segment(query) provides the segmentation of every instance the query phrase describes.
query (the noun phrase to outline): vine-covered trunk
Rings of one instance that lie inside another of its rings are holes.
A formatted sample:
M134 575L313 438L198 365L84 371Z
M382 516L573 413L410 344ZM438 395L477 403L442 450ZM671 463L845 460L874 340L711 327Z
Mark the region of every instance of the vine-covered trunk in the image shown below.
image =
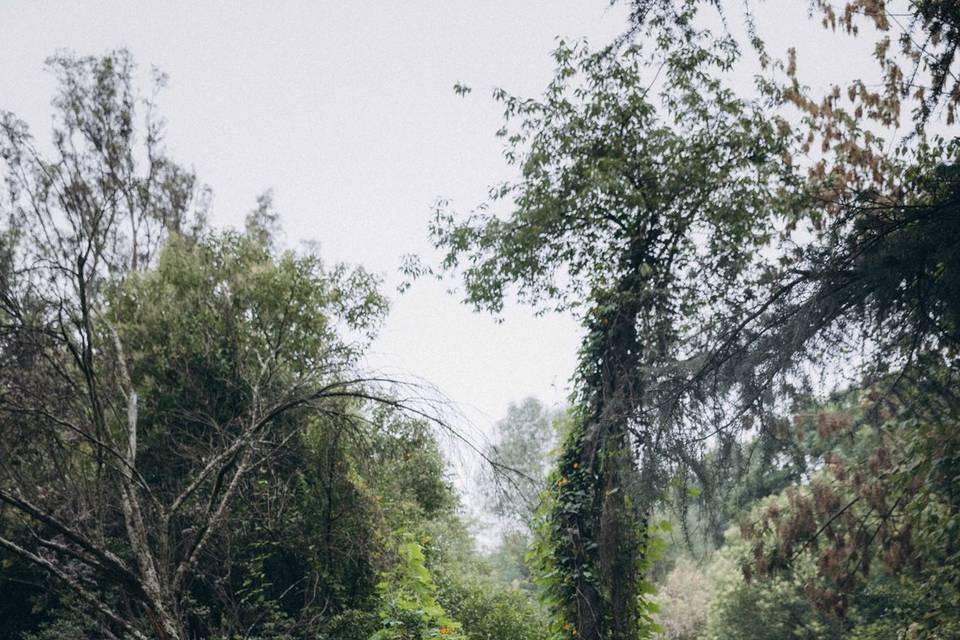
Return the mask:
M630 294L638 271L632 268L621 283L622 303L609 306L605 313L596 313L583 351L585 405L574 436L570 438L562 459L583 502L571 517L556 513L571 533L556 540L568 546L558 556L568 558L574 573L575 624L577 637L586 640L634 640L638 629L639 572L646 523L641 510L631 496L638 474L631 448L630 427L640 403L640 346L637 333L637 320L641 303L638 297Z
M635 473L626 435L614 424L597 423L587 426L580 459L588 477L587 495L588 502L578 515L574 524L577 534L569 538L569 552L576 568L575 588L577 637L595 640L619 640L634 639L637 627L636 603L643 522L628 496L629 477Z

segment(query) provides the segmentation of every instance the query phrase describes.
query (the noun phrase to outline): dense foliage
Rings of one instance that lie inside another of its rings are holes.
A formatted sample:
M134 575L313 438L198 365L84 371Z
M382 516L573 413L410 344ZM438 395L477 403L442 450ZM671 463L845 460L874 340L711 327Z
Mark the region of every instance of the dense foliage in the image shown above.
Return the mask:
M0 209L0 638L459 640L773 639L913 640L960 637L960 140L952 133L960 97L956 53L960 40L960 11L949 1L912 2L899 12L882 0L808 4L825 26L871 42L880 82L857 77L819 93L802 83L803 57L791 46L783 60L772 56L749 6L744 9L746 42L737 41L723 0L633 0L625 33L606 47L559 41L553 78L536 99L494 90L506 121L498 134L516 178L491 188L489 200L464 217L441 201L429 228L440 264L407 263L409 275L457 276L466 305L497 314L514 297L541 312L573 313L584 331L568 409L551 412L533 398L509 407L488 446L475 446L413 387L363 370L364 356L388 310L378 278L358 267L326 264L313 249L287 250L275 239L280 220L268 192L258 200L242 231L213 229L206 220L209 191L165 153L162 122L134 85L134 62L124 50L89 59L60 55L48 61L59 82L51 145L41 145L12 113L0 116L0 151L5 185ZM478 551L444 458L439 433L452 433L485 460L477 492L495 528L478 538L494 548ZM761 69L748 93L730 81L748 55Z
M161 128L135 92L131 57L121 50L101 58L55 58L49 62L60 78L52 157L41 156L25 125L6 113L0 134L7 186L0 249L0 565L0 636L7 638L389 638L463 637L461 628L481 637L536 637L540 611L499 581L476 554L456 515L458 504L438 443L439 416L391 381L362 374L357 364L387 310L376 278L358 268L325 264L316 253L279 250L273 237L279 219L267 194L258 201L243 232L211 230L204 221L204 193L192 176L164 157ZM436 538L434 556L456 552L460 564L427 560L417 538ZM141 132L135 117L145 106L148 116ZM450 587L438 593L432 571Z

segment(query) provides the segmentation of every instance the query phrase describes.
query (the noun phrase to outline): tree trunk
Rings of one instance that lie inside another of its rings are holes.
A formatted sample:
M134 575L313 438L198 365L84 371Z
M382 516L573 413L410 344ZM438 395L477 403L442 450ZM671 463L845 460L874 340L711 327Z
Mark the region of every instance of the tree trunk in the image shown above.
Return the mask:
M645 521L626 493L635 483L637 470L630 446L629 425L639 408L642 382L639 369L641 346L638 339L637 320L643 307L637 280L644 257L643 246L637 245L628 253L626 273L614 293L625 298L592 322L582 364L589 411L580 445L580 466L589 473L592 504L577 524L581 537L570 550L583 566L591 566L598 574L591 580L579 579L576 594L577 637L586 640L633 640L638 629L637 606L638 571L643 550Z

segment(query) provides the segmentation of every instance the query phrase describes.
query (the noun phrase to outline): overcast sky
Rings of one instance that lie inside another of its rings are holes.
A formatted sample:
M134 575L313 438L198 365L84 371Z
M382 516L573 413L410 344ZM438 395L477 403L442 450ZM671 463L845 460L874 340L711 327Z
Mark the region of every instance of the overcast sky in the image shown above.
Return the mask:
M170 83L158 102L168 122L168 141L174 160L193 168L214 191L213 224L238 227L258 194L271 187L283 219L286 244L316 239L328 260L358 263L385 276L393 307L369 360L372 366L407 372L436 384L482 430L505 413L507 403L532 394L557 407L564 402L580 336L576 323L568 317L533 318L528 308L509 307L501 325L460 305L441 283L421 281L402 297L394 291L401 256L412 252L431 258L426 229L434 199L449 197L462 212L481 201L489 184L510 176L493 133L500 125L500 109L489 98L489 90L498 85L518 94L537 95L552 74L550 52L557 36L586 37L601 45L625 28L625 11L602 0L550 0L359 2L51 2L6 0L0 4L0 109L11 110L31 124L39 138L47 136L53 80L42 71L44 59L62 47L93 55L121 46L129 48L145 73L153 65L170 75ZM798 30L808 29L800 0L774 0L766 4L772 43L796 41ZM815 79L837 69L837 39L820 42L814 36L803 60ZM476 89L467 99L455 96L451 86L459 80Z

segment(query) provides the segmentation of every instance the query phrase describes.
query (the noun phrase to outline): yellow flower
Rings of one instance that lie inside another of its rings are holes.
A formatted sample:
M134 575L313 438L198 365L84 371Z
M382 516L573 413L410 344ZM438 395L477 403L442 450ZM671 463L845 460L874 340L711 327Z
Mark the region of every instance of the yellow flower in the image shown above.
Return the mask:
M572 468L575 470L578 469L579 465L577 462L575 462L572 464Z
M439 631L440 635L447 635L450 633L450 629L445 626L439 627Z

